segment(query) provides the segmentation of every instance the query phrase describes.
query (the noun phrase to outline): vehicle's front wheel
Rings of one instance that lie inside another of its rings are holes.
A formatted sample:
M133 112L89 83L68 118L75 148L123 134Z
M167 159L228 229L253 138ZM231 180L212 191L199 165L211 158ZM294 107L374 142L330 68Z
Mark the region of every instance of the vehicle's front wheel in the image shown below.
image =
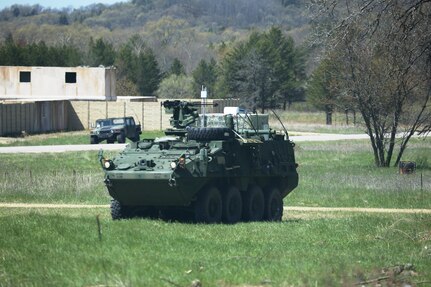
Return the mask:
M222 216L222 200L220 192L216 187L210 187L201 191L198 196L197 200L195 203L195 218L197 222L208 223L220 223Z
M112 199L111 202L111 216L113 220L117 220L130 218L130 211L127 207L123 206L120 202L114 199Z

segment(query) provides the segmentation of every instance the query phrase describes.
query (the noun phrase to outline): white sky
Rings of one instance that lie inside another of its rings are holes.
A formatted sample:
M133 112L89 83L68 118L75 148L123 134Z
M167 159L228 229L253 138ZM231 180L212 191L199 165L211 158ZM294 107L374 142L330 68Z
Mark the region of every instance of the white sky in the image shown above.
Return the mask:
M55 1L51 0L0 0L0 10L11 6L15 4L24 5L33 5L38 4L46 8L51 7L49 8L54 8L58 9L71 7L74 8L79 8L83 6L86 6L99 3L108 4L113 4L119 2L127 2L127 0L59 0Z

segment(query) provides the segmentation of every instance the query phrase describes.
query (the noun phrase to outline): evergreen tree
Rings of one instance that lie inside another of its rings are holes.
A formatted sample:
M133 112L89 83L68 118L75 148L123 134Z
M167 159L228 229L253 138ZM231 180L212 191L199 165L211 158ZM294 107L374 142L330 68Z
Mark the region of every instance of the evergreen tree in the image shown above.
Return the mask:
M116 53L114 49L112 44L108 43L107 43L101 38L97 39L95 43L92 37L90 40L89 49L89 57L88 61L91 67L92 66L97 66L101 65L106 66L111 66L115 63Z
M175 58L171 66L169 73L171 75L178 75L176 76L185 75L185 73L186 75L184 66L178 58Z
M136 82L139 92L144 96L155 96L155 92L156 92L163 77L158 65L157 61L151 49L148 49L144 52L139 54L137 58L137 62L136 75L137 75Z
M202 87L203 86L207 88L208 94L209 97L213 97L216 83L217 79L217 65L216 61L212 58L209 63L202 59L199 63L195 70L191 73L194 81L194 89L196 92L197 96Z
M241 43L230 52L226 57L222 65L224 78L223 81L226 85L229 92L230 96L242 98L248 105L250 109L260 108L263 113L266 108L278 107L280 100L285 101L291 97L292 91L300 86L304 66L299 59L294 46L293 40L284 36L279 28L273 28L266 33L252 33L247 42Z

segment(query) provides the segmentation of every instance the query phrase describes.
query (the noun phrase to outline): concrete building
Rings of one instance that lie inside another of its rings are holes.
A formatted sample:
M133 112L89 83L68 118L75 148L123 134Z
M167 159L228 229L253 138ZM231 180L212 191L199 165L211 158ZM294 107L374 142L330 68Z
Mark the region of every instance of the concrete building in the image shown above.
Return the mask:
M78 100L93 100L116 101L115 85L116 81L115 74L115 68L107 67L36 67L14 66L0 66L0 100L37 101Z

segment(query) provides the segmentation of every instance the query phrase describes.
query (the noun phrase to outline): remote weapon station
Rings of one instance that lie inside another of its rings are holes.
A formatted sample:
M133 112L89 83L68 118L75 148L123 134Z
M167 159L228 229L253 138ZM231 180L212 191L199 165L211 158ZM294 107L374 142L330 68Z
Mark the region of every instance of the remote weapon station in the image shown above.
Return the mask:
M113 159L104 158L102 150L98 156L105 174L105 183L108 191L112 198L111 213L113 219L123 219L137 216L150 217L163 216L177 212L190 214L196 222L213 223L235 223L239 221L281 221L283 212L283 200L298 184L297 166L294 154L294 143L289 140L287 131L275 131L269 128L267 114L240 113L238 108L230 108L233 113L213 114L198 113L198 108L205 104L175 100L162 102L165 112L172 114L170 121L172 127L166 130L164 137L133 142L127 145L125 149Z

